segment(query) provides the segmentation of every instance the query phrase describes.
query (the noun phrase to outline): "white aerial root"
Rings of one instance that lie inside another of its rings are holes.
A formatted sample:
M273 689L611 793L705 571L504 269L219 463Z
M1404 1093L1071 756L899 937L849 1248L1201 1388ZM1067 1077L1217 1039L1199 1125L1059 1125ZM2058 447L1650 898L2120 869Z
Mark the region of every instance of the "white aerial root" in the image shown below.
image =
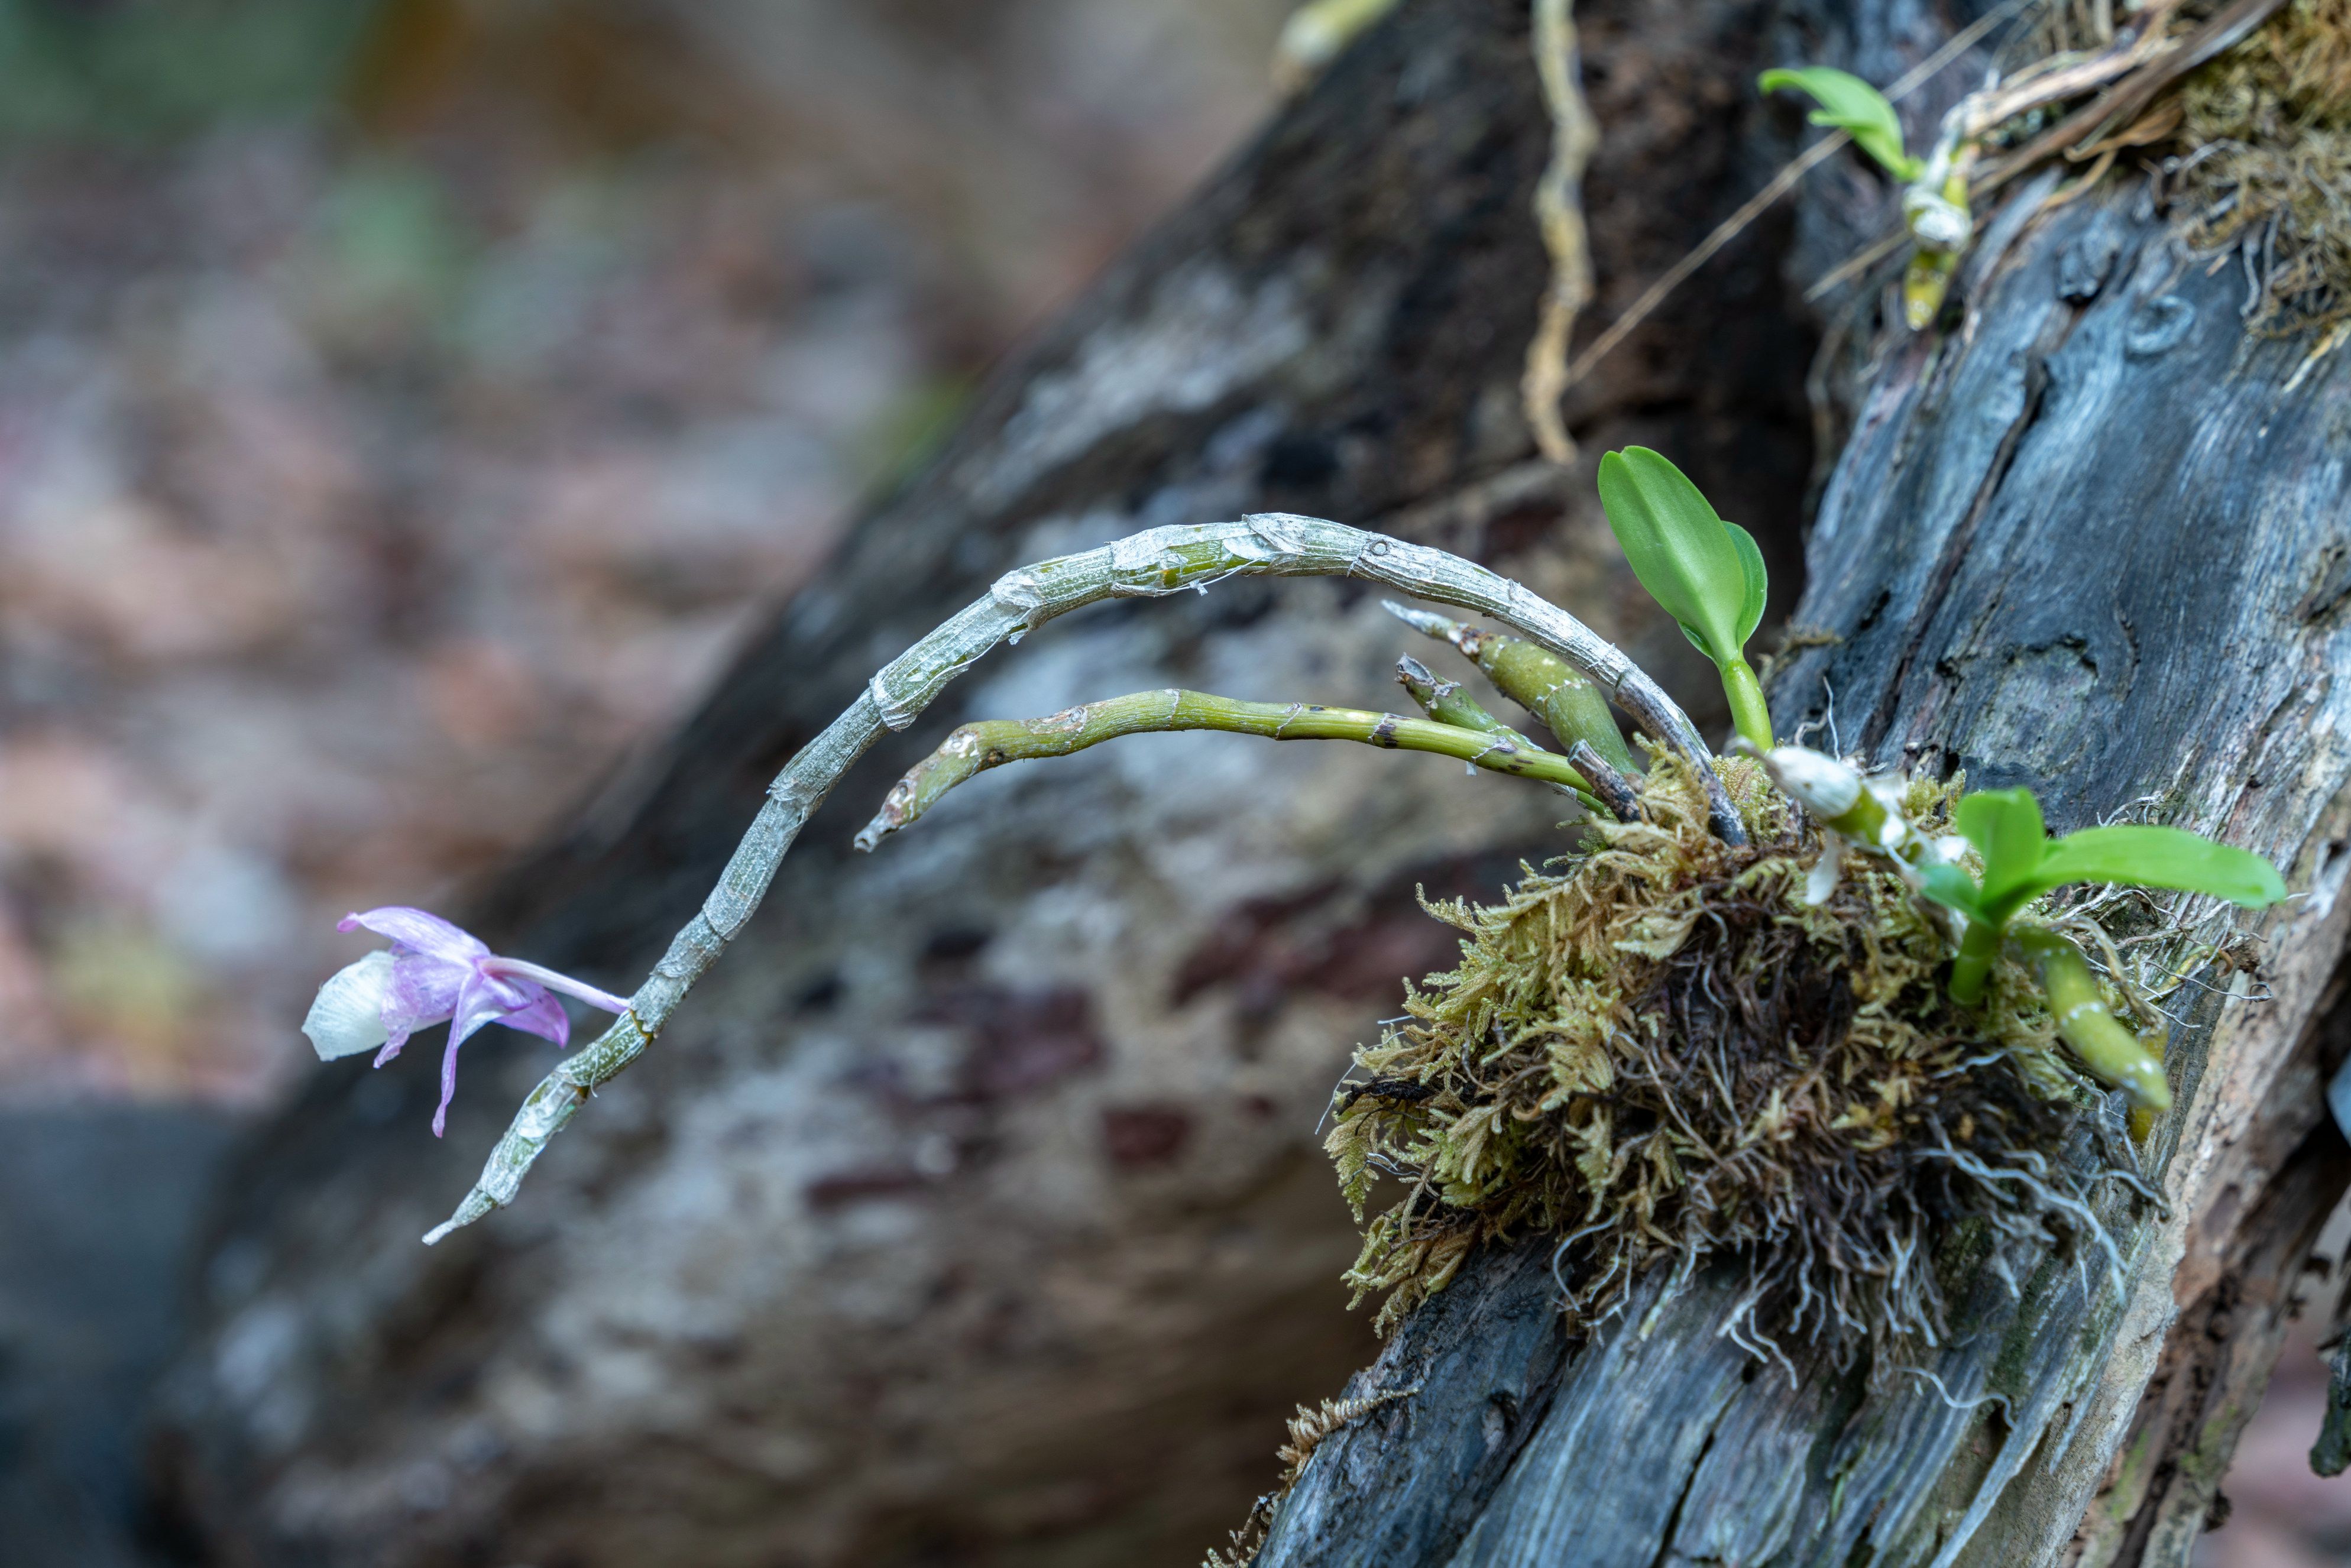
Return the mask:
M795 838L835 783L885 730L908 727L949 682L992 648L1069 612L1109 598L1161 596L1243 575L1356 577L1374 580L1421 599L1489 615L1559 655L1594 682L1654 739L1687 756L1708 790L1715 831L1733 842L1745 842L1744 829L1711 767L1709 751L1685 713L1624 653L1563 611L1513 581L1448 552L1332 522L1290 514L1255 514L1235 522L1152 528L1098 549L1018 569L872 677L867 691L784 767L703 907L676 936L619 1019L601 1036L559 1063L528 1095L454 1216L424 1237L427 1245L511 1202L530 1166L593 1091L633 1062L752 915Z

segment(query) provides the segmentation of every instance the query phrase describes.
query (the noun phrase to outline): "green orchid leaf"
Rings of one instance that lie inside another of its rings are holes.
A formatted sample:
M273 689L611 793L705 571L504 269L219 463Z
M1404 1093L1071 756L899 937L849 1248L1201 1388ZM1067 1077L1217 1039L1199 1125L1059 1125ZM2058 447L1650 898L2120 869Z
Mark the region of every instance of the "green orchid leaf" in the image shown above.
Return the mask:
M1927 865L1921 872L1921 891L1928 898L1958 911L1974 920L1984 919L1978 888L1972 878L1959 866L1946 862Z
M1846 131L1859 148L1886 169L1895 178L1905 183L1917 179L1924 170L1921 162L1907 155L1899 120L1890 101L1866 82L1848 73L1829 67L1811 67L1796 69L1780 68L1764 72L1758 84L1766 94L1787 87L1806 93L1822 106L1809 115L1810 123Z
M1977 848L1984 862L1981 898L1987 908L2001 911L2001 920L2021 901L2015 891L2025 885L2042 862L2047 844L2043 816L2032 790L2017 789L1975 792L1961 799L1953 817L1959 831Z
M1725 526L1738 549L1744 575L1744 597L1737 626L1738 643L1741 648L1752 635L1762 617L1768 592L1768 575L1760 549L1750 534L1739 525L1726 522Z
M1604 455L1599 466L1598 488L1607 517L1638 580L1700 650L1719 665L1740 658L1743 648L1750 576L1761 577L1760 551L1750 567L1734 529L1724 522L1697 486L1669 461L1654 451L1637 446Z
M2029 878L2031 894L2077 882L2097 882L2180 890L2215 895L2249 908L2262 908L2286 896L2280 873L2264 858L2181 830L2157 826L2120 825L2083 830L2056 840Z

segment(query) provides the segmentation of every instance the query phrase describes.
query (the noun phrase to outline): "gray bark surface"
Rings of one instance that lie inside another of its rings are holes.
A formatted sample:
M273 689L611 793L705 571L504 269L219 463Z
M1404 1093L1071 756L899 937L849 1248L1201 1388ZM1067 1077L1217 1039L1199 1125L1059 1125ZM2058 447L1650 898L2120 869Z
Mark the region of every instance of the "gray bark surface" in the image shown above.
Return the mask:
M1374 1348L1336 1280L1355 1242L1313 1131L1332 1082L1412 975L1447 963L1451 941L1411 894L1489 893L1558 842L1552 796L1431 759L1209 737L1150 737L981 779L869 861L846 845L892 778L956 725L1164 685L1393 707L1387 668L1406 639L1359 584L1229 582L1207 598L1097 608L1029 640L879 750L814 821L752 926L638 1065L585 1107L507 1209L428 1252L415 1239L447 1212L547 1058L495 1030L470 1044L445 1143L428 1137L434 1053L329 1069L234 1165L199 1281L199 1327L158 1401L155 1473L166 1512L223 1561L261 1564L1196 1563L1268 1484L1284 1414L1334 1389ZM1590 476L1531 466L1516 389L1546 269L1529 205L1550 142L1518 0L1415 0L1296 104L1218 181L998 374L931 471L876 510L674 737L600 789L566 835L458 912L496 946L627 990L706 890L777 768L893 655L1010 566L1154 526L1287 508L1468 552L1574 610L1688 699L1708 689L1694 653L1639 594L1599 518ZM1570 401L1587 454L1635 440L1675 452L1792 582L1809 444L1800 379L1811 349L1770 267L1784 222L1732 251ZM1594 104L1610 131L1585 190L1606 314L1761 180L1779 144L1739 118L1765 20L1758 4L1614 0L1581 7Z
M1842 638L1796 659L1775 684L1779 725L1823 715L1831 686L1844 737L1880 763L1964 768L1979 785L2032 784L2059 832L2151 795L2172 820L2271 854L2302 898L2266 919L2269 1000L2252 1005L2201 990L2166 1046L2179 1107L2152 1150L2174 1205L2170 1218L2110 1204L2129 1262L2127 1289L2108 1288L2097 1253L2057 1247L2016 1301L1988 1278L1967 1287L1954 1340L1928 1363L1953 1400L1916 1376L1865 1390L1866 1373L1792 1347L1792 1367L1751 1360L1721 1334L1744 1283L1736 1267L1703 1279L1643 1338L1646 1300L1570 1356L1539 1421L1465 1526L1458 1511L1397 1535L1385 1479L1480 1429L1479 1388L1431 1389L1324 1443L1278 1521L1261 1563L1510 1564L2185 1563L2276 1353L2295 1274L2344 1182L2347 1152L2323 1111L2320 1074L2343 1056L2346 1016L2335 974L2351 904L2340 898L2351 820L2351 632L2339 580L2351 534L2351 361L2242 334L2241 278L2179 253L2138 179L2030 217L2048 182L2021 193L1974 257L1962 326L1896 344L1866 384L1808 545L1808 588L1796 619ZM1457 1303L1409 1322L1388 1358L1441 1355ZM1521 1263L1500 1254L1449 1291L1507 1291ZM1384 1361L1348 1390L1359 1396L1395 1386Z

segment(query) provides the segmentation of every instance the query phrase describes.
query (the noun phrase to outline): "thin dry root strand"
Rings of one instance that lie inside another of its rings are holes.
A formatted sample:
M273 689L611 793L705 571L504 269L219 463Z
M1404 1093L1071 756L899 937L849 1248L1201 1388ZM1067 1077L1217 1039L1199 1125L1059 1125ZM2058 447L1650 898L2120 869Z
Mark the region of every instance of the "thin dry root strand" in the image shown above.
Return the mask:
M2281 336L2351 320L2351 0L2289 0L2271 23L2182 83L2180 186L2192 212L2188 242L2210 255L2240 249L2252 280L2243 315L2257 335Z
M1562 465L1574 462L1577 449L1563 423L1560 403L1571 379L1565 357L1576 319L1593 298L1593 270L1581 204L1581 182L1599 142L1599 127L1583 95L1571 0L1532 0L1535 59L1554 131L1552 157L1537 185L1534 203L1537 224L1552 265L1536 333L1528 349L1521 385L1523 412L1542 457Z

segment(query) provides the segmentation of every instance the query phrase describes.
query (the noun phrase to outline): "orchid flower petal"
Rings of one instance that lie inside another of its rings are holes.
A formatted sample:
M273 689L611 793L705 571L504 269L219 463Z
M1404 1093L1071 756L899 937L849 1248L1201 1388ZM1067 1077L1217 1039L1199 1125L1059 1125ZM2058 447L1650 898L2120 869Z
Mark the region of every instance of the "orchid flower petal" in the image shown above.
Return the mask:
M337 928L346 931L364 927L428 956L452 962L463 963L488 956L491 950L477 938L446 920L422 910L405 906L386 906L347 915Z
M434 1136L444 1135L447 1110L454 1098L457 1054L464 1042L481 1028L517 1008L517 1003L504 985L490 977L471 973L459 990L442 1063L441 1094L433 1123Z
M430 912L403 906L386 906L346 915L340 930L369 929L392 940L391 949L373 953L334 976L321 989L304 1027L323 1057L329 1060L378 1047L374 1064L381 1068L395 1059L415 1031L446 1020L450 1027L442 1065L442 1091L434 1119L434 1134L443 1135L454 1094L457 1055L464 1042L488 1022L500 1022L562 1046L569 1043L571 1025L560 1001L550 991L562 992L615 1014L628 1011L628 1000L536 964L496 956L480 939Z
M551 995L542 995L524 1007L508 1012L496 1020L510 1028L541 1037L559 1046L568 1044L570 1026L569 1019L560 1003Z
M615 1015L629 1011L629 1000L541 966L500 956L493 956L481 961L479 967L483 973L536 983L549 989L560 991Z
M390 1033L383 1018L385 998L392 982L392 958L389 952L378 949L336 973L321 986L301 1027L322 1061L333 1061L384 1045Z
M384 1004L384 1020L388 1030L411 1033L448 1019L455 1013L461 988L475 971L472 962L454 962L402 946L392 948L391 981Z
M1833 829L1823 831L1823 846L1819 856L1807 877L1799 901L1806 906L1816 907L1825 904L1834 894L1838 884L1845 845L1844 836Z

